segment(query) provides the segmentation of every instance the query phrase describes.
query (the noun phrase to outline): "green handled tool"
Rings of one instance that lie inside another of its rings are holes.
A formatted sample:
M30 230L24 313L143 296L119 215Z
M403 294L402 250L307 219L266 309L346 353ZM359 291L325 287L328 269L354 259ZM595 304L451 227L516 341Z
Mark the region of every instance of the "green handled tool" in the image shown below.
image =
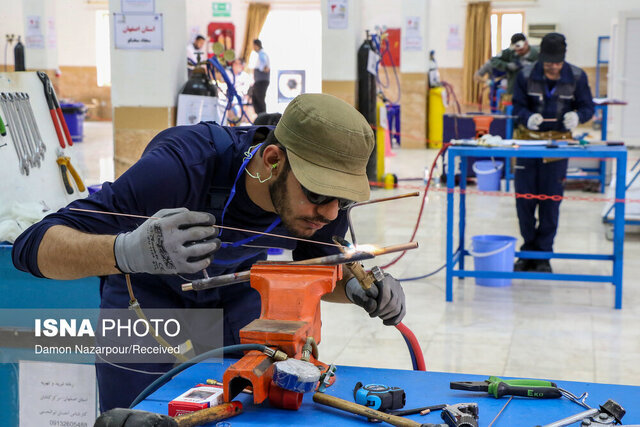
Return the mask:
M5 125L1 117L0 118L0 135L4 137L7 134Z
M529 379L503 380L500 378L492 376L488 380L479 382L450 382L450 389L473 391L484 391L497 398L508 395L526 397L546 399L557 398L562 398L561 390L557 388L556 384L550 381Z

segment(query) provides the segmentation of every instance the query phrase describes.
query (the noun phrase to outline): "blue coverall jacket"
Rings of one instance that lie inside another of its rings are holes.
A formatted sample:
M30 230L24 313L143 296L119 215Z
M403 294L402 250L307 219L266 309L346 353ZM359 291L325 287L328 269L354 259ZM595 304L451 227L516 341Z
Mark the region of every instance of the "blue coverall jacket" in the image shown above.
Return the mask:
M140 160L113 183L105 182L101 190L85 199L77 200L26 230L15 242L12 255L15 267L42 278L37 263L37 251L44 234L53 225L64 225L87 233L113 235L133 230L145 220L126 217L71 211L69 207L151 216L160 209L185 207L191 210L215 214L218 224L226 201L248 148L264 138L269 127L223 127L211 122L190 126L174 127L161 132L149 143ZM131 279L135 295L142 308L224 308L224 345L239 344L238 330L260 316L260 295L246 283L196 292L183 292L179 286L186 281L177 275L132 274ZM304 259L337 253L334 247L265 236L251 242L252 247L220 248L207 271L210 276L248 270L255 261L266 259L268 246L293 249L293 259ZM102 412L114 407L126 407L157 376L132 372L103 363L96 363ZM264 211L252 202L247 195L243 173L236 183L236 193L225 212L224 225L259 231L263 231L277 219L277 214ZM101 308L127 308L129 300L124 274L100 277ZM341 210L338 218L317 232L312 239L329 242L334 235L344 236L347 228L346 214ZM223 242L236 242L256 234L223 230L220 237ZM170 370L170 364L150 364L135 364L135 369L156 372ZM280 223L271 233L289 236L287 231ZM190 278L203 278L200 273Z
M559 80L550 82L544 78L543 64L539 61L523 68L517 76L513 96L514 114L518 116L518 122L526 127L529 117L536 113L541 114L543 118L556 120L542 123L539 127L539 131L555 131L566 132L563 122L565 113L575 111L578 115L581 124L591 119L594 113L594 105L586 74L580 68L565 62L561 70ZM558 225L560 201L516 198L516 206L521 234L524 240L521 250L551 252ZM542 159L532 159L518 158L514 181L516 194L529 194L562 195L564 188L563 183L566 176L568 161L564 159L547 162ZM536 208L538 208L538 219L536 220Z

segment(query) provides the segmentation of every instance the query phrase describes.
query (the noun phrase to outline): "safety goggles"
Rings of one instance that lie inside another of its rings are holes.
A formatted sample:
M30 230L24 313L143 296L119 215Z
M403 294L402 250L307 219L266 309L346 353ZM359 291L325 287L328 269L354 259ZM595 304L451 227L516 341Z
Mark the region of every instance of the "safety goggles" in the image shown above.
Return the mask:
M330 203L337 199L339 209L344 210L356 203L350 200L329 196L321 195L311 191L300 185L302 190L306 197L309 202L316 205L322 205Z

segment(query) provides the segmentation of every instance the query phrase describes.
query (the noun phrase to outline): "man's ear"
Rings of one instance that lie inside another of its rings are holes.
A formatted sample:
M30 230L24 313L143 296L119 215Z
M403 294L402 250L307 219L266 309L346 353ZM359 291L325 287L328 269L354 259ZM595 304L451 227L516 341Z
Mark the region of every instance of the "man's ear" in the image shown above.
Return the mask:
M275 145L270 145L265 148L262 158L265 168L269 169L276 175L278 171L278 166L280 166L285 157L283 152L280 148Z

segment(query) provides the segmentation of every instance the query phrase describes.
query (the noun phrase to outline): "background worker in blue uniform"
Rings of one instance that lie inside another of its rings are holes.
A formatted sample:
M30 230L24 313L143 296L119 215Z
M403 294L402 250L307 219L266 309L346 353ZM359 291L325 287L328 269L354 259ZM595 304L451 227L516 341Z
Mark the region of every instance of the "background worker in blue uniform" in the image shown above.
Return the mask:
M548 33L542 40L539 60L534 64L524 67L517 77L513 96L514 114L518 116L519 125L514 135L518 139L571 139L571 131L580 123L588 122L594 115L594 105L586 74L580 68L565 62L566 46L565 36L557 33ZM516 206L521 234L524 240L521 251L551 251L558 224L560 201L516 198ZM532 159L518 158L515 172L515 193L524 193L554 195L562 195L568 159ZM529 271L552 272L549 260L518 259L514 267L514 271ZM538 220L536 225L535 208L538 207Z
M289 104L276 127L222 127L212 122L170 128L157 135L146 148L140 160L113 183L105 183L100 192L74 202L29 228L16 241L12 253L15 266L36 276L60 279L100 276L101 308L128 308L129 297L123 273L129 273L135 295L142 308L224 308L224 345L239 344L238 330L260 316L260 295L246 283L196 292L182 292L183 274L195 274L190 278L202 278L201 269L213 276L248 270L255 261L266 259L267 247L281 247L293 250L293 258L297 260L337 253L338 247L223 229L220 234L216 224L332 243L332 235L344 236L347 228L345 207L353 202L368 200L370 193L365 166L375 143L373 133L365 118L350 105L330 95L304 93ZM128 406L139 393L159 375L150 374L169 370L171 364L134 364L125 368L105 363L96 363L101 410ZM404 295L400 283L389 275L377 284L379 295L375 300L366 295L357 281L346 276L324 300L359 304L373 317L381 317L386 325L399 324L405 313ZM149 216L157 219L142 219L69 210L70 207Z

